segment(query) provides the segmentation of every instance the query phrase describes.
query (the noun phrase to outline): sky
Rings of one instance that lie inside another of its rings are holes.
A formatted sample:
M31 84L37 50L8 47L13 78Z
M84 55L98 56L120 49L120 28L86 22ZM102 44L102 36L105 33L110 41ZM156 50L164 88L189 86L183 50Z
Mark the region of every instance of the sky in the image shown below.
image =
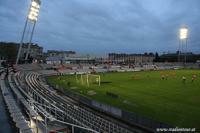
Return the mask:
M200 0L42 0L39 17L36 26L32 42L37 43L45 48L45 50L73 50L80 53L101 54L105 54L111 52L127 53L162 52L174 52L178 50L179 39L178 36L178 32L181 26L187 26L189 30L188 45L187 51L198 53L200 53ZM30 0L0 0L0 41L15 42L20 42L24 25L28 11Z

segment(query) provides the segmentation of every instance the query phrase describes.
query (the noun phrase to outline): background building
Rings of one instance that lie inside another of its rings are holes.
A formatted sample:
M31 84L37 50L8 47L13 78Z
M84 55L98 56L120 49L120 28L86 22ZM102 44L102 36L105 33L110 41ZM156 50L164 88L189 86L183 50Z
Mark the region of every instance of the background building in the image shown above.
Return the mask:
M117 64L126 63L124 64L134 63L132 64L147 63L152 63L154 59L155 58L153 54L149 53L151 54L144 53L146 54L133 54L117 53L109 53L108 55L108 59L110 63Z
M32 57L34 59L39 59L43 57L43 47L42 47L37 44L31 44L30 50L29 53L29 57ZM23 44L21 53L23 53L19 56L25 58L26 52L27 54L28 44Z
M62 51L52 50L48 50L47 52L47 56L50 57L71 57L76 55L76 52L74 51Z
M200 54L195 54L191 52L187 52L187 53L177 51L176 53L168 53L160 55L156 61L159 62L185 62L185 58L186 58L186 62L191 62L196 63L199 59L200 61Z
M88 55L77 55L75 51L60 51L52 50L48 50L46 55L47 55L46 59L46 63L49 64L91 64L95 63L95 57L91 57Z

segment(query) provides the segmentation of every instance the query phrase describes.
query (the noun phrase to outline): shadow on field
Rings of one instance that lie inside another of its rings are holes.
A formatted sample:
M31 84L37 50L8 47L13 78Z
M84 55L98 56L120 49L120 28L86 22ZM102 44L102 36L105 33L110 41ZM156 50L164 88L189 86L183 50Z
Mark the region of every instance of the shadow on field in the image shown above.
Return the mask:
M113 82L110 81L102 81L101 84L109 84Z

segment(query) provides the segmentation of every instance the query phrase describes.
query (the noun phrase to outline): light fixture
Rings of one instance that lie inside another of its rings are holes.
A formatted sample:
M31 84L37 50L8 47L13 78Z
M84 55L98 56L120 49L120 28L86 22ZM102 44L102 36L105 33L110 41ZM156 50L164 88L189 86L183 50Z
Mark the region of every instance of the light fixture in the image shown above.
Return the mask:
M180 30L180 38L181 40L186 39L187 39L188 35L188 29L186 27L182 27Z
M37 21L40 7L40 2L37 0L32 0L31 5L29 12L28 17L29 20L34 22Z

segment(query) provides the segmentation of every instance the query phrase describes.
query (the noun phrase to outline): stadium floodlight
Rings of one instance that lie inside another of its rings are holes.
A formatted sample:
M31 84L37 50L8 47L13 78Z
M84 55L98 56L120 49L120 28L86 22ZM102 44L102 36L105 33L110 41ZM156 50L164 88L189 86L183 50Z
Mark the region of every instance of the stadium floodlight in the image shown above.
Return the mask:
M30 25L34 25L32 27L31 33L30 31L31 35L29 36L30 35L26 35L26 36L30 37L29 39L29 43L26 55L25 60L27 60L29 53L32 39L36 23L36 22L38 18L40 8L41 2L40 0L31 0L31 2L28 14L26 18L26 20L22 36L20 43L19 49L18 52L16 62L16 66L18 63L20 58L22 46L23 44L24 39L25 41L25 35L25 34L29 34L30 33L25 31L27 31L27 28L28 24L30 28Z
M32 0L30 9L29 10L28 19L35 22L35 20L36 22L38 17L40 6L40 1L36 0Z
M185 44L185 65L186 63L187 58L186 60L187 56L186 58L187 54L187 47L188 33L188 29L185 25L184 27L181 27L179 31L179 37L180 39L179 44L179 48L178 61L180 61L180 52L181 46L183 49L184 46L183 45Z
M186 39L187 39L188 35L188 29L186 27L182 27L180 30L180 38L181 40Z

